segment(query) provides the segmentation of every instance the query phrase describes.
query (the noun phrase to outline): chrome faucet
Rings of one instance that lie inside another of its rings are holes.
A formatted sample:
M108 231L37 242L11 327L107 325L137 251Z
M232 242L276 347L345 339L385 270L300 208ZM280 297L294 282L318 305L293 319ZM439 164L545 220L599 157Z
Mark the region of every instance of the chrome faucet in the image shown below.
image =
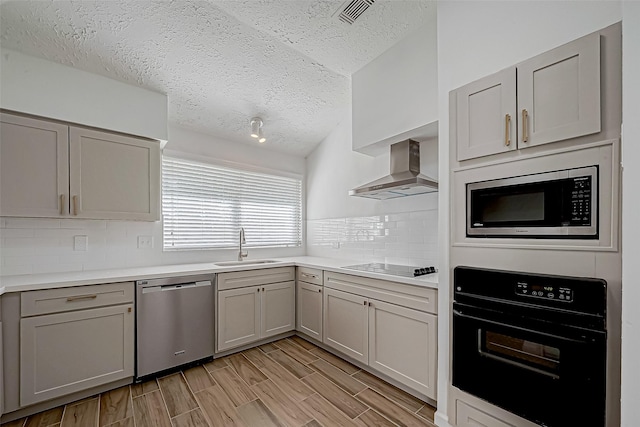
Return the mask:
M238 261L243 261L243 258L246 258L248 255L248 251L243 252L242 247L243 244L246 244L245 233L245 231L243 227L241 227L239 237L239 248Z

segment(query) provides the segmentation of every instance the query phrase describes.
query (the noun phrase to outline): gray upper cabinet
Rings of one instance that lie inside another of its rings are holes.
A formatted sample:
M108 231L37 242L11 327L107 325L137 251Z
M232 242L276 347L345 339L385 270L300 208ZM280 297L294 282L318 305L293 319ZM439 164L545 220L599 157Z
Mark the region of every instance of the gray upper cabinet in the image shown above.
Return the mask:
M68 127L61 124L1 113L0 121L0 216L45 217L58 217L62 215L68 215L69 187L68 142Z
M55 122L3 113L1 117L0 159L0 183L1 189L0 216L30 217L111 219L155 221L159 219L160 173L160 148L158 142L105 132L69 126Z
M517 66L518 80L518 107L520 123L518 137L518 149L600 132L601 128L600 101L600 34L594 33L535 57Z
M464 160L499 153L516 149L515 133L516 129L516 74L514 69L510 68L469 84L457 90L456 97L457 132L458 138L458 160Z
M464 86L455 91L455 132L457 140L457 160L461 161L578 137L600 132L601 128L600 99L600 34L594 33L537 56L512 67Z
M154 221L159 219L160 151L157 143L136 138L80 128L71 127L69 135L70 167L70 190L72 215L84 218L144 220Z

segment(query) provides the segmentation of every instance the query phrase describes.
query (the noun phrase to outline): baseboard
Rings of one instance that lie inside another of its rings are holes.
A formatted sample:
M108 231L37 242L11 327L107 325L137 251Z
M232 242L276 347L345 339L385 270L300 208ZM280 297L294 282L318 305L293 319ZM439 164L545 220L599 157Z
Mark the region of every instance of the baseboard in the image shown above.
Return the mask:
M448 420L448 416L445 414L438 410L437 410L434 417L434 422L436 426L441 427L452 427Z

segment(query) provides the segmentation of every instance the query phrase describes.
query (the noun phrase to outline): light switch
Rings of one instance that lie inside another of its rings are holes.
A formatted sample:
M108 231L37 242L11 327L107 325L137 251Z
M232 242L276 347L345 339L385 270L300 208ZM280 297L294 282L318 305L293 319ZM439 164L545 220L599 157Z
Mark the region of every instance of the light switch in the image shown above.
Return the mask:
M88 236L86 235L77 235L75 236L74 237L74 251L87 251L88 249Z

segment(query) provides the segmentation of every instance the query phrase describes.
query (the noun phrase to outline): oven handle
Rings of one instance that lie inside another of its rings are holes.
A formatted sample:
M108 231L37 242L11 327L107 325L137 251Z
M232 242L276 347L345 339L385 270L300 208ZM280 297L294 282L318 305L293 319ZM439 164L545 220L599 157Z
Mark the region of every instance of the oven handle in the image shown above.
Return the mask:
M576 339L567 337L534 330L518 326L511 325L504 323L481 318L479 317L464 314L459 311L454 309L453 311L454 315L456 315L460 317L478 321L495 325L506 327L544 336L553 338L567 342L578 343L589 343L590 341L586 339Z
M535 368L522 363L521 363L488 353L484 352L481 348L480 339L479 337L478 347L478 351L481 356L493 359L503 363L505 363L543 375L547 376L555 380L559 379L559 375L548 372L541 369Z

